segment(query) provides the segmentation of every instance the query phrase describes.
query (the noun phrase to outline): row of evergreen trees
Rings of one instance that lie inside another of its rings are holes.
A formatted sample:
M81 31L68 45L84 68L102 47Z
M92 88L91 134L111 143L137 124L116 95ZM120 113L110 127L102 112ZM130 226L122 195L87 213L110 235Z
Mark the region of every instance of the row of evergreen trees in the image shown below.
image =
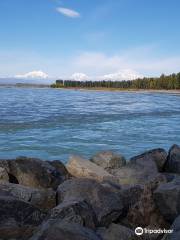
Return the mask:
M156 78L146 78L133 80L125 81L85 81L65 80L57 80L56 83L51 85L51 87L56 88L110 88L131 89L164 89L168 90L175 89L180 89L180 73L176 73L178 74L164 75L163 73L160 77Z

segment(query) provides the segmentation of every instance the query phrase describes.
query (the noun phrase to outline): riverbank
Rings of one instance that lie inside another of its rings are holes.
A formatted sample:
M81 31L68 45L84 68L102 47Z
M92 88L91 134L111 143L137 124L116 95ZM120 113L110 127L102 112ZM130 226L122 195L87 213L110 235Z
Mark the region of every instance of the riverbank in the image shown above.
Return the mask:
M178 239L180 223L180 146L174 145L170 148L168 153L163 149L154 149L134 157L127 161L122 155L111 152L101 152L93 156L89 160L73 155L65 166L59 161L48 161L23 157L11 160L0 160L0 239L6 239L39 240L43 239L50 240L133 240L139 239L148 240L162 239L165 240L174 239ZM141 236L135 235L135 228L141 227ZM143 233L143 229L150 230Z

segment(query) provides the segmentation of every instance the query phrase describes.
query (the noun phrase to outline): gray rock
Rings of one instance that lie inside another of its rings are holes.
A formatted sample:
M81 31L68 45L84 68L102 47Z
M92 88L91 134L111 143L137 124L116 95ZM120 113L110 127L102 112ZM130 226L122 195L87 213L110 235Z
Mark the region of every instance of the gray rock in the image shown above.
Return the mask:
M49 189L43 190L45 189L36 189L24 186L18 184L6 183L0 183L0 196L10 196L18 199L23 201L31 203L32 205L37 207L41 209L46 211L56 206L56 194L53 190Z
M176 178L180 178L180 175L178 174L165 172L161 174L166 178L167 183L168 182L171 182L172 181Z
M123 185L121 189L120 191L119 189L119 194L121 195L123 202L124 210L124 212L126 215L130 207L134 206L141 198L144 190L144 186L138 185Z
M84 227L78 224L74 223L68 223L61 220L50 220L42 224L38 230L29 240L101 240L92 230Z
M71 176L69 172L67 170L65 166L61 161L57 160L52 160L54 161L47 161L50 165L54 167L56 170L57 171L59 172L63 179L64 180L66 180L70 178Z
M154 181L157 177L158 179L159 171L162 170L166 160L166 152L162 149L155 149L150 151L149 151L142 154L134 157L130 159L130 161L123 167L119 169L112 169L108 172L110 173L118 180L120 184L145 184Z
M112 224L107 228L100 228L97 230L97 234L103 239L101 240L136 240L141 238L136 236L134 231L122 225L116 224Z
M94 229L97 224L97 220L94 212L91 206L85 201L66 201L64 202L63 202L51 210L49 215L48 218L51 219L61 219L70 223L77 223L81 225L89 228Z
M0 167L0 183L3 182L9 182L9 177L7 172L5 168Z
M110 151L106 151L98 153L89 160L91 161L97 165L100 166L108 171L108 169L113 169L120 168L126 164L126 160L123 155L116 154Z
M113 179L113 176L103 169L102 167L98 166L97 165L90 161L77 156L72 156L66 165L66 167L70 174L75 177L80 178L89 178L94 179L98 181L102 181L106 179Z
M168 233L164 236L163 240L179 240L180 238L180 216L178 216L175 220L170 228L170 230L173 230L173 233Z
M3 240L15 238L26 239L31 236L33 231L43 220L45 216L46 215L39 210L39 209L34 207L30 204L11 197L0 196L0 236Z
M167 172L176 173L180 174L180 146L176 145L174 145L170 148L169 152L166 165L165 166L165 171Z
M47 162L39 159L21 157L14 160L0 160L0 167L1 167L5 168L8 173L9 177L9 181L12 183L18 183L27 186L37 188L51 188L56 189L60 183L61 183L67 178L59 172L56 168Z
M168 183L163 184L158 187L154 193L154 196L155 202L162 215L164 216L167 221L172 222L180 213L180 178L175 178L174 180Z
M156 180L157 179L162 178L167 179L163 175L159 173L154 165L154 163L151 164L153 165L149 167L145 166L142 166L138 164L134 163L129 163L124 167L123 167L120 169L113 169L109 172L115 177L110 180L118 183L121 185L139 185L137 184L143 185L151 182L155 182Z
M160 173L163 169L167 159L167 154L165 150L160 148L157 149L153 149L142 154L134 157L130 159L130 161L139 165L143 167L153 167L153 169L156 169L156 166L159 172L160 170ZM154 164L152 162L156 163L155 164L155 167Z
M153 196L153 187L151 184L147 184L143 186L143 188L138 189L137 187L133 190L136 194L136 195L130 202L129 197L133 195L133 192L132 193L126 190L125 193L127 192L128 197L127 195L128 209L126 205L127 215L123 218L125 219L120 220L120 222L127 226L131 228L141 227L145 228L144 227L152 229L157 229L166 227L168 225L167 223L159 211L154 201Z
M123 211L123 207L122 200L114 191L101 185L101 184L94 180L90 179L86 179L80 178L82 179L74 179L65 181L65 182L58 187L58 202L60 203L64 201L75 200L75 201L80 200L84 200L90 205L91 205L96 215L98 222L98 224L102 226L106 226L117 219L121 215Z

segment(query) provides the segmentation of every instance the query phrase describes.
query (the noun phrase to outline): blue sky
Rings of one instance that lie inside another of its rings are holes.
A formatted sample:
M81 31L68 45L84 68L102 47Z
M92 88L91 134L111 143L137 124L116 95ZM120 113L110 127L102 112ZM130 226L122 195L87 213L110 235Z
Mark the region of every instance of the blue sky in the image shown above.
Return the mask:
M135 76L151 76L180 71L180 13L179 15L180 4L179 0L82 0L0 0L0 77L16 76L23 77L48 77L52 78L61 77L74 77L78 79L99 78L103 77L112 78L132 78Z

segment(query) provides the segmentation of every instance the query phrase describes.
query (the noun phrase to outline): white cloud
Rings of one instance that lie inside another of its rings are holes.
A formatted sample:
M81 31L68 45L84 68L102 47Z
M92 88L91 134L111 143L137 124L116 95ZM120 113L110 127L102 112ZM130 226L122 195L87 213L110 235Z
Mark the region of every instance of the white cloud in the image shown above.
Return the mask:
M29 69L46 69L50 77L54 79L59 78L69 79L72 73L82 73L89 77L89 79L97 79L100 77L104 76L112 78L116 77L121 78L121 73L123 69L127 74L127 68L133 74L142 74L145 76L158 76L162 73L168 74L180 71L180 55L176 54L172 55L165 55L165 53L158 55L158 51L157 47L152 48L151 46L149 47L144 47L129 49L119 52L117 50L115 54L108 54L101 52L96 52L86 51L77 53L77 51L70 56L63 56L57 51L47 55L42 55L37 52L27 51L12 51L0 49L0 71L1 69L0 77L11 77L15 75L25 78L29 77ZM34 77L34 74L30 73L30 77ZM19 74L23 72L27 74ZM109 74L113 74L113 76L109 76Z
M137 72L131 69L122 69L122 70L115 73L110 74L106 74L106 75L100 77L101 80L107 80L116 81L129 80L133 80L138 78L142 78L143 76L144 75L140 74Z
M66 8L64 8L60 7L56 9L58 12L68 17L75 18L76 18L80 17L80 13L74 10Z
M85 81L89 79L89 78L86 74L82 73L74 73L70 78L77 81Z
M45 73L40 70L38 71L34 71L23 74L21 74L15 75L15 78L19 78L34 79L38 79L36 78L44 79L48 78L48 74Z
M127 70L130 68L131 72L129 77L135 77L132 75L137 75L142 74L145 76L157 76L162 73L169 74L173 72L178 72L180 64L180 56L165 57L163 56L152 56L151 49L148 54L148 49L144 49L144 50L140 48L139 50L125 51L122 53L118 53L114 55L108 55L103 53L97 52L84 52L78 55L78 56L71 60L70 64L74 71L80 71L84 72L89 75L100 76L108 75L109 78L113 76L109 76L109 72L118 75L124 74L122 75L127 75ZM123 69L123 74L122 72Z
M70 78L70 79L78 81L86 81L92 79L90 80L98 81L102 80L109 81L107 80L114 81L132 80L144 77L143 75L131 69L122 69L117 72L109 74L92 76L89 76L84 73L74 73Z

